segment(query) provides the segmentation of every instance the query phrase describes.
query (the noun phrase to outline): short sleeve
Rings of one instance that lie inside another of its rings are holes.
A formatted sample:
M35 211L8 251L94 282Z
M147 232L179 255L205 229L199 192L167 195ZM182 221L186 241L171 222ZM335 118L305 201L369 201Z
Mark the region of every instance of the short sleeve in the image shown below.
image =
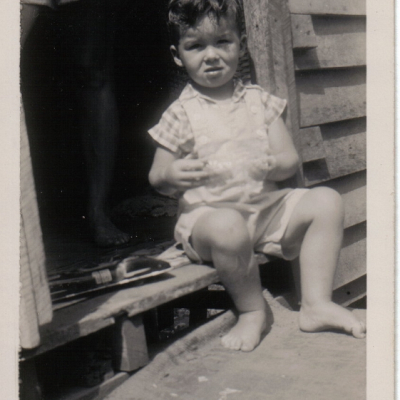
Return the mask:
M165 147L174 153L181 153L185 144L188 140L191 130L188 118L183 108L178 100L171 105L163 114L158 124L149 130L150 136L159 144Z
M261 100L264 106L265 112L264 111L265 117L265 122L268 127L274 122L281 116L285 109L288 102L285 100L270 94L267 92L263 91L261 96Z

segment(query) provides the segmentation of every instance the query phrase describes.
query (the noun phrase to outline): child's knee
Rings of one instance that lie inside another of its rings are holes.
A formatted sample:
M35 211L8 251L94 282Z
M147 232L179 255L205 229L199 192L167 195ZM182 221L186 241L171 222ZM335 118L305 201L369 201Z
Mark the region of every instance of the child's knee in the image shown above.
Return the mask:
M210 245L228 251L240 251L244 246L248 246L250 243L250 238L245 220L244 219L239 212L229 209L219 209L209 214L208 214L206 219L203 223L203 231L207 234Z
M334 217L339 220L343 221L344 217L344 206L342 198L340 194L336 191L328 187L321 187L317 188L311 189L312 195L313 193L312 206L317 214L323 216Z

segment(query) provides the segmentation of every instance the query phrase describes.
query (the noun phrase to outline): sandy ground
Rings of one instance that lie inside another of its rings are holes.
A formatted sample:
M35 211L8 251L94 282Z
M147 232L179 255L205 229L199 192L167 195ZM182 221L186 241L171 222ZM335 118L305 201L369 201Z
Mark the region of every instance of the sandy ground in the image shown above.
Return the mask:
M258 347L252 353L244 353L227 350L220 345L220 337L234 322L234 315L229 312L202 326L171 345L151 361L149 365L136 373L108 396L106 400L162 400L175 398L189 400L309 400L360 400L366 397L366 341L355 339L350 336L333 332L311 333L304 333L299 330L297 324L297 313L287 310L266 293L274 321L270 330ZM364 310L355 310L365 316Z

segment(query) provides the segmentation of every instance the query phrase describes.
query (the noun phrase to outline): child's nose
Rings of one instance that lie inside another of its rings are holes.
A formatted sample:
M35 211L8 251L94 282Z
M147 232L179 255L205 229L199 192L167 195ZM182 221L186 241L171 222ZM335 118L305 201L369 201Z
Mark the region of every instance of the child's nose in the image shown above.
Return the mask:
M213 46L210 46L206 48L205 57L205 61L211 61L215 60L219 58L218 54L216 50Z

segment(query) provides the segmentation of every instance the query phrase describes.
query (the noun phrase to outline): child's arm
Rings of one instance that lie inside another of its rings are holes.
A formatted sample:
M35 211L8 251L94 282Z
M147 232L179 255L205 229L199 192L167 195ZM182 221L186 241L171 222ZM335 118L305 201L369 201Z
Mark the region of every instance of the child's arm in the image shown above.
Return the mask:
M159 192L166 195L171 195L178 191L183 191L203 185L209 174L203 170L204 162L194 159L180 159L177 154L163 147L157 147L153 162L149 174L149 180L151 185Z
M293 176L299 167L300 159L294 145L290 135L282 119L278 118L269 128L268 133L271 155L271 166L266 178L274 181L281 181Z

